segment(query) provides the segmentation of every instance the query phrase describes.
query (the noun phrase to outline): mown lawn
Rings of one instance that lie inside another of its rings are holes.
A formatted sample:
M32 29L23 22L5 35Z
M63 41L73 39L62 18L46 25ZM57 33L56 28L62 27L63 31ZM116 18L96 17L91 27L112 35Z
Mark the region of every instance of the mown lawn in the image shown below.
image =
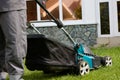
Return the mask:
M45 74L41 71L29 71L26 67L25 70L24 79L27 80L120 80L120 47L107 48L103 47L103 48L102 47L98 48L92 48L91 50L96 54L101 56L105 56L107 55L111 56L113 61L113 65L110 67L102 67L96 70L89 71L91 72L87 75L83 76L71 74L60 75L54 74Z

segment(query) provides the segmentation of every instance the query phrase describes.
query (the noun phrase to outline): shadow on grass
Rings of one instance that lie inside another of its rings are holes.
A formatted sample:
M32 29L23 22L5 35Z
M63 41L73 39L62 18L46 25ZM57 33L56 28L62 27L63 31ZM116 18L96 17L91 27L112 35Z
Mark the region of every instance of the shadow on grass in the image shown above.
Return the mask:
M70 73L69 72L55 73L44 74L42 71L29 71L29 73L25 73L24 78L26 80L52 80L65 76L70 75ZM73 75L73 74L72 73L72 75Z
M25 77L23 78L26 80L52 80L50 79L56 76L57 77L56 75L50 74L37 73L32 73L28 75L23 76Z

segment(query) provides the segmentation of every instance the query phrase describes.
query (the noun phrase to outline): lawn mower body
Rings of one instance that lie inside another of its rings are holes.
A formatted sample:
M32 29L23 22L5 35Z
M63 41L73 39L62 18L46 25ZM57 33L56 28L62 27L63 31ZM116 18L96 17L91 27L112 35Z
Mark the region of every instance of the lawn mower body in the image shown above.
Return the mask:
M112 64L112 59L109 57L104 57L98 56L92 53L92 52L87 46L83 44L79 44L75 42L69 34L63 27L64 27L61 21L54 18L54 16L49 13L45 8L46 7L42 4L46 2L41 2L46 0L35 0L40 6L40 7L44 9L49 16L53 19L56 24L57 24L58 28L62 29L63 31L73 43L74 46L72 47L65 45L53 39L49 38L42 34L32 25L31 24L33 23L30 23L30 26L38 32L40 34L35 34L31 35L29 34L27 38L28 40L28 52L26 57L26 61L25 63L28 69L31 70L43 70L45 72L52 71L66 70L70 70L72 69L80 73L80 75L88 74L90 70L91 69L95 69L100 67L101 66L111 66Z
M90 69L94 69L98 68L103 65L104 67L106 59L103 57L98 56L94 55L88 47L82 44L74 46L75 47L68 46L58 41L51 38L49 38L42 34L29 34L27 37L28 46L26 59L25 64L29 70L42 70L46 73L47 71L47 73L54 72L59 72L63 71L70 70L74 71L78 73L79 69L79 64L83 61L87 63L87 64L82 64L82 66L84 65L84 67L90 70ZM87 66L89 67L86 67Z
M105 57L101 57L94 54L92 52L86 45L82 44L78 45L77 44L74 48L74 50L76 51L77 55L76 60L77 65L80 59L81 60L85 61L89 64L89 68L92 69L98 68L102 65L106 65L102 62L104 61L103 58Z

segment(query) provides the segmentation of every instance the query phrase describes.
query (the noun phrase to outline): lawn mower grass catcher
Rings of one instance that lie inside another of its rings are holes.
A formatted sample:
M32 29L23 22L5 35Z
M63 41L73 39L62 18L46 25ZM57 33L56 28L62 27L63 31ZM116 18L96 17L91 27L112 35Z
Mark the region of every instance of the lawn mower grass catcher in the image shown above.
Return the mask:
M76 73L77 74L84 75L89 73L91 69L95 69L100 67L101 66L110 66L112 65L112 61L111 57L107 56L104 57L98 56L92 53L90 49L85 45L84 44L80 44L76 43L64 28L63 28L64 26L61 21L54 18L54 16L49 13L46 9L44 5L45 5L43 1L45 0L35 0L40 6L53 20L56 24L57 24L58 28L62 29L62 30L67 36L70 39L74 46L73 47L69 46L68 46L53 39L47 37L39 32L34 25L31 24L33 23L30 23L31 27L39 33L40 34L30 34L27 36L28 42L28 47L26 59L25 64L29 70L41 70L45 73L57 72L66 71L71 71Z

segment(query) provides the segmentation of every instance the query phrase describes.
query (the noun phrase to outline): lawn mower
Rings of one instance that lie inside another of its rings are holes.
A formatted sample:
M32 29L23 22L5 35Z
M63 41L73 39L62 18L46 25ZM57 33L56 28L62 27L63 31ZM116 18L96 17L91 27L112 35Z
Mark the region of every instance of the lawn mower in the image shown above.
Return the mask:
M31 27L39 34L30 34L27 36L28 42L28 47L26 59L25 64L29 70L41 70L45 73L57 72L64 71L71 71L76 73L82 75L88 74L92 69L96 69L102 66L110 66L112 65L112 61L111 57L107 56L103 57L95 55L85 44L79 43L81 44L76 43L70 35L64 28L64 26L62 22L54 17L45 7L45 0L35 0L40 6L53 20L57 25L57 27L63 31L71 41L73 43L73 47L66 45L54 39L47 37L43 34L42 35L33 24L35 22L30 22L30 27Z

